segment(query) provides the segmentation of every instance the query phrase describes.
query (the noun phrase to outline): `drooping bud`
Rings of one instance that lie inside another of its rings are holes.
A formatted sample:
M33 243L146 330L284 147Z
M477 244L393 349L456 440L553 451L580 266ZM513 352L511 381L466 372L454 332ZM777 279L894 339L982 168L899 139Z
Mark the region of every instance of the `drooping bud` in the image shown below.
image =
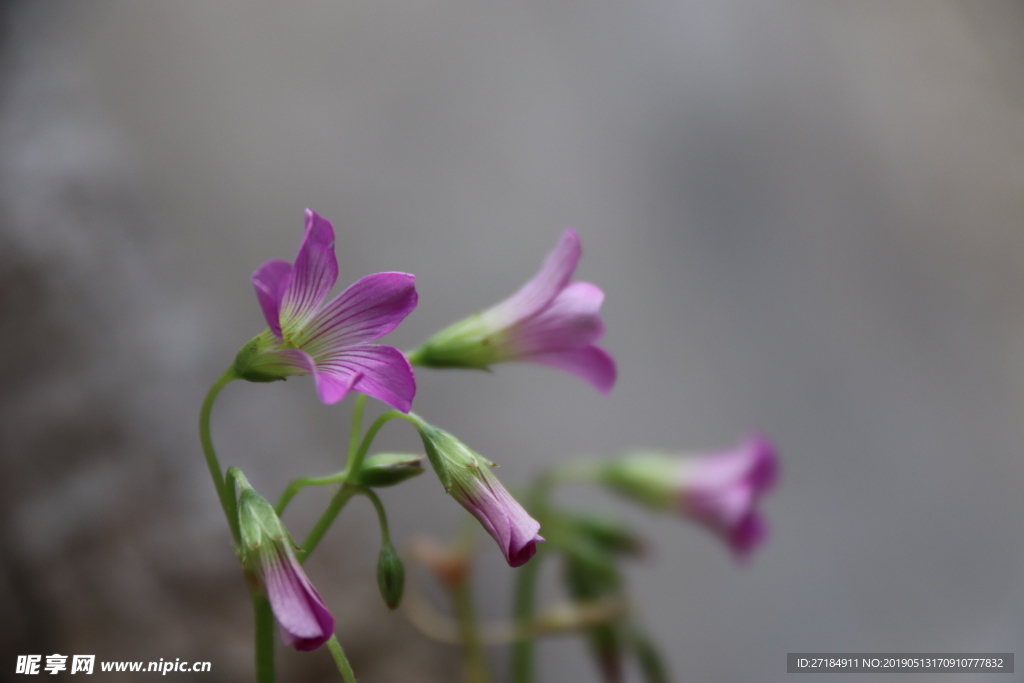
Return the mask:
M358 482L366 486L378 488L389 487L421 474L424 470L422 463L422 455L416 454L381 453L369 456L363 462L358 478Z
M601 479L609 488L658 510L673 510L696 521L724 538L736 554L741 557L749 555L765 538L765 524L756 506L762 496L772 488L777 477L778 460L771 443L760 437L751 437L734 449L684 458L662 453L646 452L627 453L606 465L601 474Z
M299 651L315 650L329 640L334 631L334 620L295 556L293 542L270 503L248 485L243 476L238 480L241 490L238 505L238 515L242 546L240 550L243 563L248 571L256 577L266 594L285 643Z
M538 535L540 526L507 491L489 469L495 464L474 452L450 433L432 426L418 418L414 418L429 460L446 491L477 519L498 544L510 566L517 567L526 563L536 552L536 543L545 540Z
M389 540L382 545L378 560L377 569L377 581L381 595L389 609L394 610L399 606L404 592L405 573L403 564L397 552Z

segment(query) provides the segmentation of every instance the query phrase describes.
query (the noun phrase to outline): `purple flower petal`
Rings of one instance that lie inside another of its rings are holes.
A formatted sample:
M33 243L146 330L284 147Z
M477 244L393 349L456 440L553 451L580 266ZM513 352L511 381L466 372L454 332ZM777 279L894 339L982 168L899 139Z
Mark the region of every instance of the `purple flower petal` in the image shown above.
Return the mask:
M280 311L283 298L292 280L293 269L291 264L279 259L275 259L265 263L250 277L268 325L278 340L282 340L282 332L280 322Z
M283 327L296 322L301 323L313 315L336 282L338 270L334 249L334 232L331 223L307 208L306 213L306 231L295 261L292 281L285 293L281 308Z
M533 354L529 358L530 360L569 372L592 384L597 390L606 395L610 393L616 381L617 371L614 359L603 349L595 345L590 345L580 348L567 350Z
M416 388L415 377L411 366L402 352L391 346L362 344L338 351L325 358L317 359L315 377L322 402L329 404L340 401L351 387L376 398L403 412L410 411Z
M599 339L605 331L599 310L604 298L602 290L591 283L575 282L563 289L542 312L509 330L509 345L520 357L527 358L534 352L556 351L577 348L591 344Z
M479 477L472 479L470 484L463 484L461 492L452 491L457 500L475 517L498 544L510 567L520 567L536 554L536 543L545 541L538 534L541 525L531 517L484 465Z
M418 298L415 288L415 277L411 274L395 272L381 272L364 277L354 283L321 309L304 329L303 346L314 357L332 348L344 347L375 340L393 331L416 306Z
M573 229L567 228L558 245L548 256L540 271L515 294L488 311L495 319L503 320L507 323L534 315L550 303L569 282L581 256L581 247L579 237Z
M300 651L312 651L323 645L334 634L334 620L317 591L292 553L279 547L271 546L261 553L263 578L268 599L281 631L282 638L286 644Z

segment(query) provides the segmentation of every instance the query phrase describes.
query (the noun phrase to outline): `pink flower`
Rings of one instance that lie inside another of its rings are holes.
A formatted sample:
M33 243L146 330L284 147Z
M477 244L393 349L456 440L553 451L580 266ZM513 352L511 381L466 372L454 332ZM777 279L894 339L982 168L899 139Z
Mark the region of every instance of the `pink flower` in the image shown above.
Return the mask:
M252 281L269 328L245 345L236 358L235 369L240 377L254 381L270 381L290 375L313 375L320 399L327 405L340 401L353 389L375 397L404 412L410 410L416 387L412 368L403 354L396 348L368 343L390 333L413 310L417 302L414 275L396 272L377 273L360 279L328 302L324 301L337 280L337 263L334 251L334 230L329 222L307 208L305 235L297 254L294 265L282 260L270 260L253 273Z
M295 555L292 540L270 503L253 489L243 475L237 470L236 482L241 488L238 504L238 516L241 538L240 555L247 571L257 579L265 592L285 643L301 651L316 650L334 634L334 620L316 589L309 580Z
M317 591L307 577L290 546L290 541L263 543L259 551L259 573L284 642L299 651L312 651L323 645L334 634L334 620Z
M421 436L429 460L446 491L481 523L485 530L494 538L510 566L519 568L536 554L536 543L545 541L538 534L540 526L508 492L490 470L495 464L473 451L451 434L428 424L416 416L411 415Z
M746 557L766 539L766 526L757 508L760 498L773 487L778 474L778 460L773 446L762 437L753 436L731 450L688 458L680 458L658 453L629 453L606 466L601 475L602 481L615 490L657 509L673 509L699 523L724 538L737 556Z
M567 229L537 275L511 297L487 310L473 315L437 333L409 355L412 363L432 367L456 367L486 369L492 364L509 361L528 361L552 366L574 374L589 382L603 393L608 394L616 381L616 368L613 358L596 343L606 330L598 312L605 296L597 286L584 282L569 283L581 255L580 239L574 230Z

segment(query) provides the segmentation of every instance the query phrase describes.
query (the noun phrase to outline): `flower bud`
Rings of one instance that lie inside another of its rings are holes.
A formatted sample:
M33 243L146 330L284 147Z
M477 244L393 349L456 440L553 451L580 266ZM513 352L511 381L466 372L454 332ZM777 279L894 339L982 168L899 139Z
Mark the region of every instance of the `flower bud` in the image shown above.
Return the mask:
M283 642L299 651L316 650L334 634L334 620L295 556L293 542L271 505L240 477L241 494L238 503L238 516L242 545L240 552L245 568L255 576L266 593L270 606L279 625Z
M365 459L359 473L358 480L362 485L373 487L390 487L420 474L425 470L422 466L422 456L418 454L381 453L370 456Z
M510 566L517 567L526 563L536 552L536 543L545 540L537 534L540 526L506 490L489 469L495 464L473 451L451 434L428 424L417 418L416 424L432 467L448 493L477 519L498 544Z
M390 541L386 541L383 545L379 555L377 567L377 581L381 595L389 609L394 610L399 606L404 590L405 575L403 563Z
M746 556L763 541L766 533L764 522L756 507L759 500L774 485L779 464L774 449L764 438L754 436L731 450L685 458L661 453L645 452L628 453L607 464L601 474L601 479L609 488L658 510L673 510L696 521L725 539L737 556Z

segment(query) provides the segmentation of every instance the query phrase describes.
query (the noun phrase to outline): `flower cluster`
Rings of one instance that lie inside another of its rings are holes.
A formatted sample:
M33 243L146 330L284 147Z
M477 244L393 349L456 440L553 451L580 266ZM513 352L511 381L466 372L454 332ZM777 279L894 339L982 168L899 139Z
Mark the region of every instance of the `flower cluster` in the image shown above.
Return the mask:
M582 253L578 233L568 228L537 274L508 299L442 329L408 354L377 341L395 329L419 303L413 274L387 271L364 276L329 300L338 275L332 223L307 209L304 235L294 261L268 260L250 278L267 327L242 347L230 368L211 389L201 411L200 434L208 464L254 596L263 609L257 611L257 648L272 642L272 611L284 642L298 650L314 650L328 642L344 673L344 655L334 637L334 619L301 566L347 501L356 494L371 499L379 517L382 544L377 567L378 586L387 606L393 610L402 599L406 570L389 536L384 506L374 489L395 486L424 472L419 454L367 452L383 423L398 416L416 427L431 467L444 488L492 537L511 568L529 563L544 542L544 555L562 555L569 596L580 602L620 600L625 579L618 563L641 552L645 544L613 516L562 511L549 500L554 484L579 475L654 509L675 511L721 536L738 557L747 557L765 538L765 524L757 506L777 479L778 459L772 446L762 437L751 437L732 450L684 458L654 452L629 452L607 461L570 469L574 476L558 478L558 467L539 478L525 509L491 472L495 464L411 411L417 388L413 367L485 369L509 361L533 362L570 372L607 395L616 383L617 367L611 355L598 344L605 330L600 311L605 295L595 284L571 281ZM254 490L237 467L222 473L210 439L209 417L216 394L232 379L269 383L297 375L311 375L319 400L332 405L357 393L345 469L333 475L293 480L275 507ZM587 625L585 632L606 676L618 676L623 651L632 647L646 673L659 669L652 645L624 615L612 610L604 620ZM304 486L337 485L332 502L298 549L280 518L286 505ZM367 395L395 408L380 415L365 434L361 433L363 408ZM456 592L469 573L468 562L460 562L458 571L447 572L447 587ZM265 653L256 660L264 668L273 659ZM260 680L273 680L272 670L260 674Z

